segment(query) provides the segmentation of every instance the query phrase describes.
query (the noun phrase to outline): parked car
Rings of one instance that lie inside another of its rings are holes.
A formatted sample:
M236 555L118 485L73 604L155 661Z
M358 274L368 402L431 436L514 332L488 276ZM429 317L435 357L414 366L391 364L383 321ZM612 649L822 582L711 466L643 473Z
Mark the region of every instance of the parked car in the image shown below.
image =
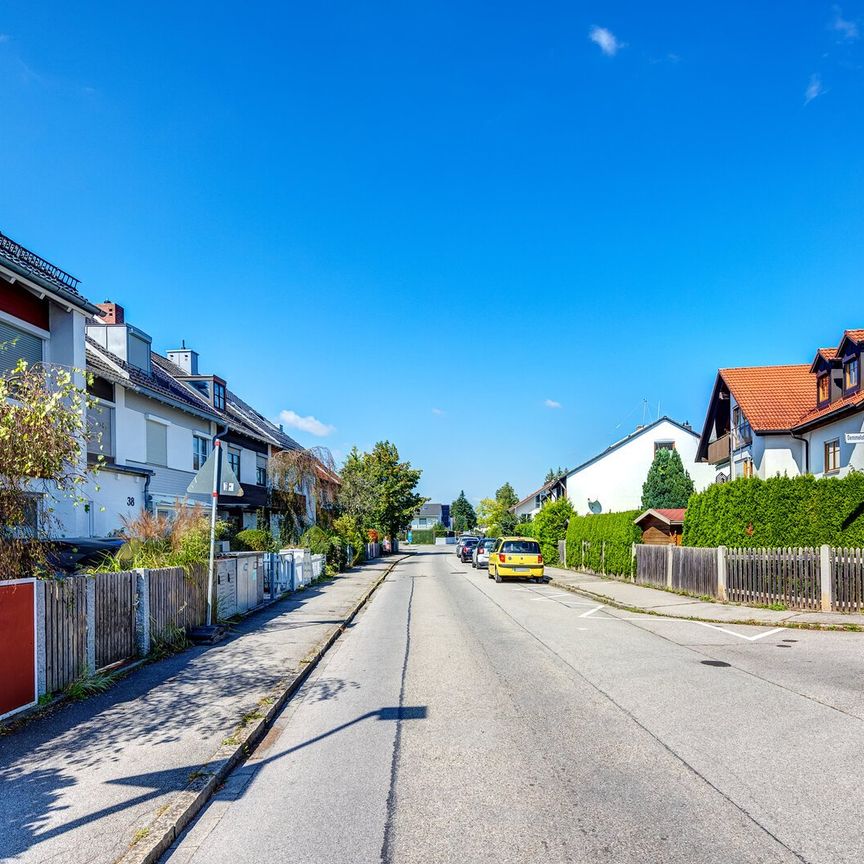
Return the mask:
M489 554L497 543L497 539L493 538L487 538L479 541L473 550L472 557L472 567L477 568L488 567Z
M456 554L461 557L462 546L466 541L471 540L475 542L475 543L479 541L479 537L472 535L460 535L457 540L456 547Z
M489 578L493 578L498 582L514 578L524 578L542 581L544 577L544 565L539 543L533 539L514 537L505 537L499 539L489 555L488 572Z
M464 563L471 561L474 548L479 544L479 538L465 538L461 545L459 556L461 561Z

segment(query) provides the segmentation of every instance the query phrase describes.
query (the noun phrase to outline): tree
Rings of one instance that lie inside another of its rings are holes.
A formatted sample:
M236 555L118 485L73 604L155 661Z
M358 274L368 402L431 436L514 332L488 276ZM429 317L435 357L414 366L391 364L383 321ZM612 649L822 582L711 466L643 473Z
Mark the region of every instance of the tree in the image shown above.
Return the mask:
M101 434L89 428L86 411L96 406L95 400L89 396L84 385L88 378L80 371L58 366L29 365L21 360L13 370L0 376L0 578L47 575L50 570L50 538L55 536L59 521L55 513L56 505L65 498L77 507L86 505L84 487L105 457L99 454L94 465L88 465L86 455L88 438L101 445Z
M477 513L478 523L482 525L488 534L500 536L512 534L518 522L513 509L519 500L511 484L506 483L497 490L495 499L487 498L481 500Z
M356 517L360 531L380 530L387 536L394 537L408 528L415 512L427 500L415 492L422 470L412 468L410 462L400 461L398 450L395 445L387 441L376 443L371 453L360 453L355 447L347 458L341 474L342 484L339 497L340 506L349 514Z
M295 542L311 524L308 503L313 503L312 513L316 522L324 514L332 496L336 479L334 459L325 446L282 451L274 455L269 461L268 470L270 485L270 507L281 515L281 538L284 543Z
M559 468L550 468L544 479L544 485L561 478L568 473L568 469L566 468L557 467Z
M452 502L450 509L451 522L455 531L461 532L474 529L477 524L477 517L474 508L467 499L463 490L454 502Z
M678 450L660 449L656 453L644 484L641 505L643 509L670 508L684 508L695 491L693 481L683 465Z
M575 514L572 506L566 496L555 500L548 500L535 516L533 521L532 536L540 542L542 553L545 561L550 564L558 563L558 541L565 539L569 520Z

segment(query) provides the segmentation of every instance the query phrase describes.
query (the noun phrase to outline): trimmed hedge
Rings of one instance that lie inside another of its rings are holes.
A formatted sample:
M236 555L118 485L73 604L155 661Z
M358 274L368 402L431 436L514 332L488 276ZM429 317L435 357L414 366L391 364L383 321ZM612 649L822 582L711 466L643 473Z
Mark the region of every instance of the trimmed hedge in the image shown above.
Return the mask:
M411 531L413 544L430 545L435 544L435 535L433 529L420 529Z
M640 542L642 533L632 522L642 511L635 510L617 513L595 514L571 517L567 531L566 540L567 566L575 568L586 568L596 572L604 572L608 574L629 576L632 571L632 544ZM582 541L589 541L584 557Z
M816 479L809 475L793 477L742 478L726 484L715 484L689 498L683 531L682 545L708 547L723 545L731 547L814 547L823 544L845 547L864 547L864 474L855 471L842 478Z
M256 529L246 529L237 533L231 541L231 547L232 551L274 551L276 547L275 541L268 530L254 528Z

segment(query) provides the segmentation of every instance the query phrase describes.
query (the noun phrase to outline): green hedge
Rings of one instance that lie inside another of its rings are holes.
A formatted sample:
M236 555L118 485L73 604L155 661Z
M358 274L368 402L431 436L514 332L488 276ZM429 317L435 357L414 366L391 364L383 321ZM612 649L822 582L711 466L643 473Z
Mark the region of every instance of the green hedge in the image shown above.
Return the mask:
M274 551L276 547L276 543L268 530L257 529L246 529L239 532L231 539L231 547L232 551Z
M572 507L568 499L562 498L555 501L547 501L531 522L517 524L514 533L521 536L526 536L538 540L545 563L551 565L559 564L558 551L558 541L564 539L566 535L568 520L575 517Z
M435 535L433 529L421 529L411 531L412 537L412 542L415 544L435 544Z
M583 568L614 575L630 576L632 571L632 544L641 541L641 532L632 522L641 512L635 510L625 512L571 517L567 531L566 542L567 566L575 568ZM588 542L583 557L583 540Z
M824 478L818 480L811 476L759 478L742 478L726 484L716 484L692 496L688 504L683 533L683 544L688 546L773 547L832 545L854 547L864 546L864 473L854 472L843 478Z

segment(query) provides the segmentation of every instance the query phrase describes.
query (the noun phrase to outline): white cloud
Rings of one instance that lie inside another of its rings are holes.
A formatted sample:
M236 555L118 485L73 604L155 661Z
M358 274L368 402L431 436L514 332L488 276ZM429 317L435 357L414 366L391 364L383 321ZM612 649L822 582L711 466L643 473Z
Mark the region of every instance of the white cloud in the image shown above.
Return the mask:
M825 92L820 75L816 74L813 74L805 91L804 102L805 106L814 100Z
M309 415L304 417L291 410L284 410L279 414L279 419L283 424L318 437L326 437L336 430L334 426L323 423L313 416Z
M562 407L560 402L550 399L545 399L544 404L547 408L554 409L559 409Z
M860 35L858 24L854 21L843 18L842 11L839 6L833 6L834 16L829 27L839 34L840 38L844 41L854 41L858 39Z
M589 40L596 44L606 56L615 56L620 49L626 46L626 43L621 42L617 38L611 31L606 28L593 25L589 32Z
M443 416L446 412L442 409L435 407L432 408L432 413L437 416Z

